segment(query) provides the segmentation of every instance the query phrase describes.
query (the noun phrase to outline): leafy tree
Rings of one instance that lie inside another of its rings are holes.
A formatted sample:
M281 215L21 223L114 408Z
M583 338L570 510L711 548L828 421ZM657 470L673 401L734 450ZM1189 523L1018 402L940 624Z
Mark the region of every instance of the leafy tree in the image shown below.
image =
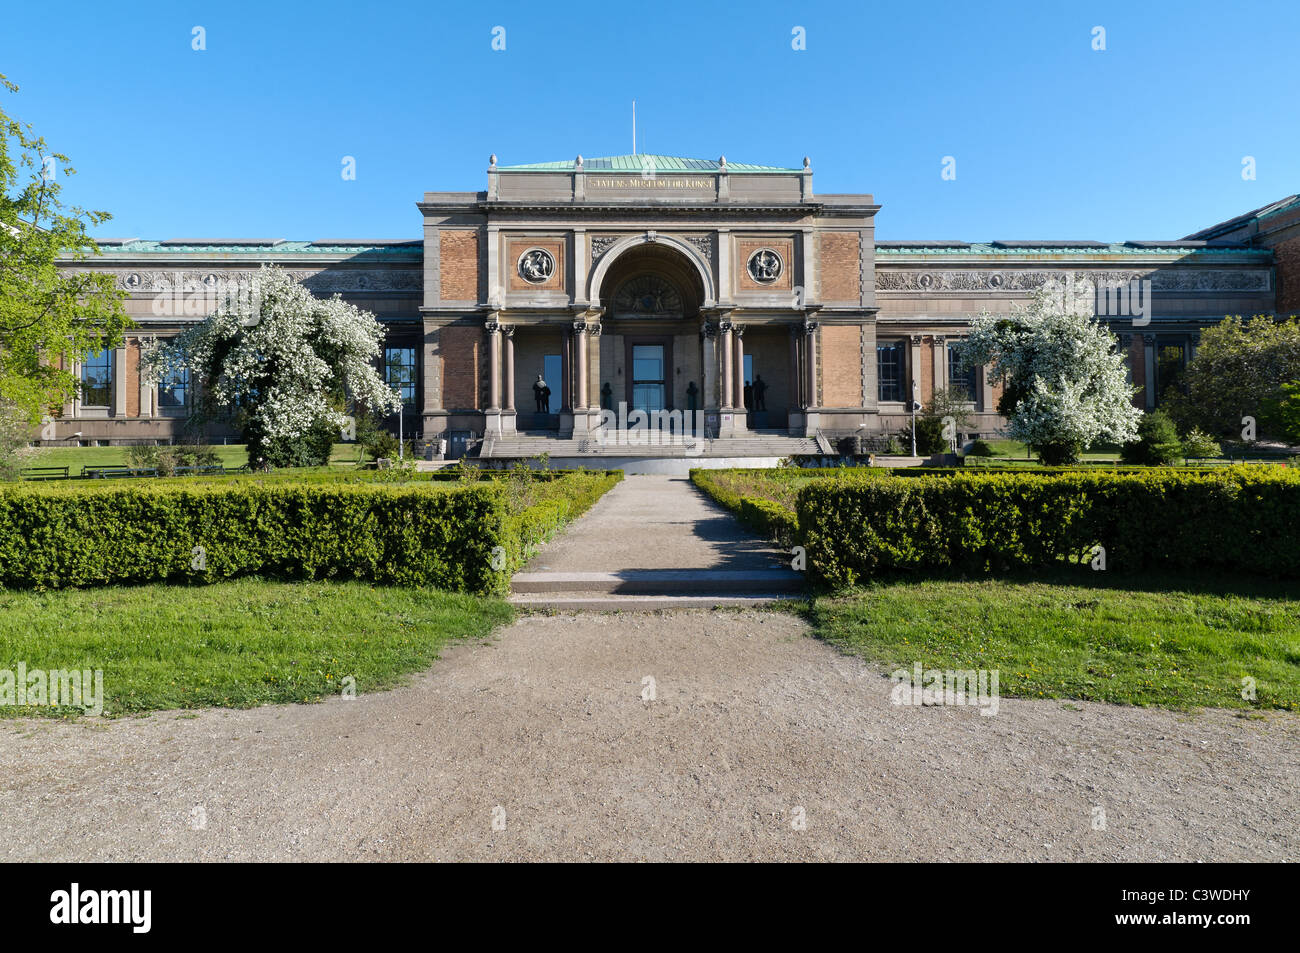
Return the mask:
M1268 315L1257 315L1245 321L1239 315L1226 317L1220 324L1202 330L1199 346L1185 374L1186 397L1174 394L1167 404L1173 418L1184 427L1199 427L1214 435L1238 437L1242 431L1242 417L1255 417L1260 435L1285 436L1285 421L1277 416L1284 398L1283 386L1300 380L1300 320L1295 316L1280 320Z
M1266 426L1271 433L1291 444L1300 444L1300 379L1288 383L1282 384L1277 395L1265 399L1262 403L1262 414Z
M71 365L80 355L118 346L130 322L121 303L126 294L116 288L112 275L80 268L59 267L59 261L83 261L101 252L85 230L110 220L109 213L63 206L58 176L75 174L66 155L51 151L30 125L13 119L0 108L0 396L28 426L36 424L44 413L54 413L77 393L79 383ZM19 88L0 74L0 85L12 93Z
M1140 413L1132 404L1133 388L1127 383L1125 367L1113 335L1078 303L1040 290L1029 306L1008 316L983 313L974 319L969 337L957 346L971 365L991 364L993 375L1005 385L997 410L1009 420L1008 435L1029 445L1044 463L1055 465L1076 461L1086 447L1103 438L1123 443L1133 438Z
M235 410L235 421L247 443L250 465L293 466L323 465L328 462L330 449L349 419L344 412L350 401L368 409L397 411L401 397L382 381L371 362L379 355L384 331L373 315L335 297L320 300L278 267L263 266L247 288L228 294L216 311L199 324L146 353L143 363L147 376L158 380L186 367L200 384L198 414L207 420Z
M13 404L0 398L0 482L18 479L21 470L32 453L28 445L30 434L30 423Z
M1178 437L1174 422L1164 410L1158 409L1143 416L1137 427L1136 439L1124 445L1121 458L1127 463L1158 466L1170 465L1183 455L1183 446Z

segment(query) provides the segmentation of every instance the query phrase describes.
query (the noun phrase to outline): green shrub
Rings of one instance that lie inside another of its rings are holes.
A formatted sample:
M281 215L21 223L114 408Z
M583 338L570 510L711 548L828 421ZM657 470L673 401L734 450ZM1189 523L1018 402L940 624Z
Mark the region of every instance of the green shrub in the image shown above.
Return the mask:
M1190 458L1207 458L1220 456L1222 451L1219 443L1210 436L1194 426L1184 437L1182 443L1183 456Z
M1154 466L1167 466L1183 456L1183 449L1178 437L1174 422L1164 410L1155 410L1144 415L1138 425L1137 440L1124 445L1120 458L1127 463Z
M295 438L281 437L271 438L264 434L253 424L248 424L244 430L250 468L257 468L264 464L274 468L290 468L328 466L333 445L339 440L339 431L325 421L318 421L303 435Z
M1294 527L1300 523L1300 475L1283 467L1238 466L1212 470L1155 470L1130 473L1071 471L955 474L866 480L810 481L797 494L798 541L807 548L809 568L818 579L834 588L855 585L878 571L911 570L974 573L1059 566L1090 561L1095 544L1106 548L1108 569L1119 572L1160 568L1242 571L1291 578L1300 577L1300 547L1295 544Z
M951 445L944 437L944 424L942 418L925 415L918 415L915 420L916 430L916 450L918 455L925 456L948 451ZM898 437L904 448L905 453L911 453L912 432L910 423L899 431Z
M620 472L571 473L535 482L532 494L518 499L518 511L511 509L508 491L500 480L486 479L474 486L418 480L399 485L368 481L186 480L131 483L22 484L0 488L0 586L17 588L101 585L165 580L202 582L253 574L282 579L357 578L387 584L420 585L470 592L504 592L509 576L562 522L579 514L622 477ZM492 569L494 548L505 552L504 572Z

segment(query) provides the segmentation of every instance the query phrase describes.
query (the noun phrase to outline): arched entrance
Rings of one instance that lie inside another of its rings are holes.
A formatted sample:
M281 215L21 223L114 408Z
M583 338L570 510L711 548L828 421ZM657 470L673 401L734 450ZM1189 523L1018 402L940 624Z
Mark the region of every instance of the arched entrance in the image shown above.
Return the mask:
M617 411L621 402L630 411L644 412L703 409L705 388L700 341L700 309L709 296L699 264L691 260L686 252L662 241L647 241L624 248L599 277L598 298L605 311L602 320L600 406Z

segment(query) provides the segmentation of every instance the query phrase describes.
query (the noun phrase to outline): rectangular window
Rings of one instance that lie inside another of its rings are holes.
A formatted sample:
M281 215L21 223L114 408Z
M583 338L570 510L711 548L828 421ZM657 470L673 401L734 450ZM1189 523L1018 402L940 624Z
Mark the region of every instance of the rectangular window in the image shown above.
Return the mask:
M961 357L953 345L949 344L947 348L948 374L948 391L952 398L972 402L976 402L976 375L973 368L968 365Z
M414 408L416 400L416 352L414 348L385 348L385 379L387 384L401 394L404 408Z
M187 406L189 393L189 379L190 373L188 368L184 368L175 372L171 378L167 380L160 381L158 391L158 399L159 407L165 409L179 409Z
M899 402L904 401L904 348L901 342L879 343L877 347L878 371L878 400L884 402L892 401Z
M109 407L112 385L112 351L100 351L86 355L82 362L81 381L81 400L84 405Z

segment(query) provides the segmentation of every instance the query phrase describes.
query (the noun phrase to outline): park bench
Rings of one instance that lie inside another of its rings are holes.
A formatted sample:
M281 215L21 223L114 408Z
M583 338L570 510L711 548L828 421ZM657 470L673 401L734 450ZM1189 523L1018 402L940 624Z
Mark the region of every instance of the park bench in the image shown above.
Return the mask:
M20 475L23 479L32 480L69 479L69 467L63 467L47 466L45 467L29 467L21 470Z
M141 477L149 476L154 477L158 476L158 470L155 468L105 467L83 467L82 477L88 479L103 479Z

